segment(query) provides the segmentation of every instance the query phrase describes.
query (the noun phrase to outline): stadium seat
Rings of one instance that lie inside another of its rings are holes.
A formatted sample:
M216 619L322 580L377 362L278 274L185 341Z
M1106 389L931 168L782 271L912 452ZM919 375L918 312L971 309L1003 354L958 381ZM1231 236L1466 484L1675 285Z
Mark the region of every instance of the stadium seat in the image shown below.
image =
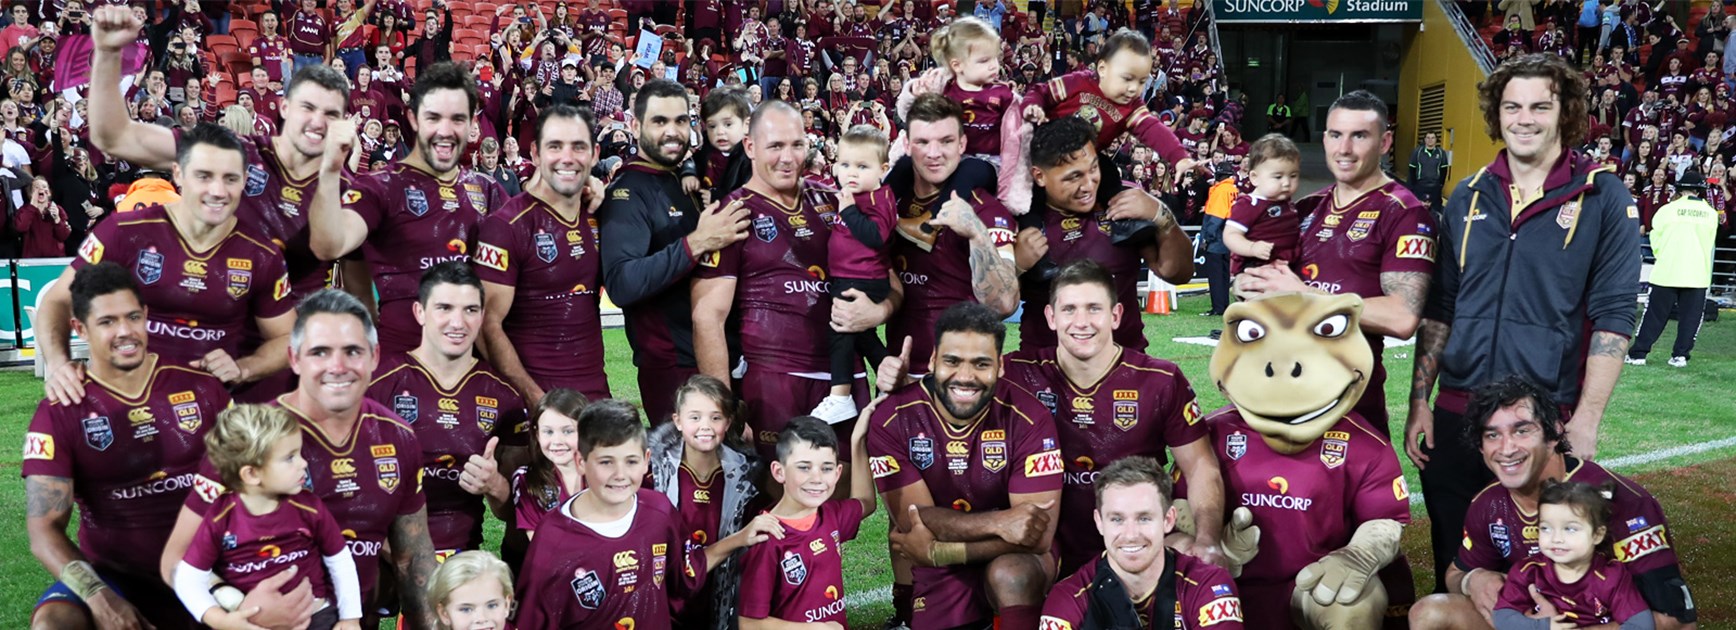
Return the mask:
M231 33L235 38L240 49L247 50L256 39L258 35L256 31L246 30L237 30L232 28Z
M250 74L253 66L251 56L244 51L237 50L233 51L220 53L220 57L223 69L236 75L243 75Z
M458 24L464 28L473 29L482 31L486 33L491 26L494 18L492 15L474 14L465 17L463 21Z
M234 83L223 81L217 84L216 89L216 104L222 107L235 104L238 99L238 90Z
M231 34L238 30L247 30L252 31L257 34L259 27L256 21L247 18L235 17L230 21L230 30Z
M454 43L473 44L486 43L488 40L486 35L480 30L468 28L455 29L453 36Z
M237 40L233 35L219 34L206 35L205 41L205 45L209 48L213 50L220 48L240 48Z

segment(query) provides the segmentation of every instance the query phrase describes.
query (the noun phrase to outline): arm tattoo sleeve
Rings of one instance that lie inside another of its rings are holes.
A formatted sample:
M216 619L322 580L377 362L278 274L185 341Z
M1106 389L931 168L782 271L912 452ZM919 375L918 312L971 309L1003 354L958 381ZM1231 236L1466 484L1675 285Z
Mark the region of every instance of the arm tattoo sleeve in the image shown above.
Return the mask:
M1005 259L997 252L992 240L985 235L971 241L969 259L973 284L978 301L997 310L1009 312L1017 308L1018 292L1017 273L1011 261Z
M1416 356L1411 393L1411 400L1427 400L1436 383L1439 373L1439 361L1451 332L1449 324L1427 319L1423 319L1418 327Z
M1389 272L1380 274L1380 286L1385 295L1400 298L1413 315L1421 315L1428 293L1431 278L1429 274L1418 272Z
M426 598L426 588L437 563L428 528L426 507L413 514L403 515L395 519L390 529L389 536L395 564L404 583L401 587L403 613L410 627L418 630L435 628L435 617Z
M1587 354L1589 356L1601 356L1620 359L1626 356L1630 339L1622 335L1605 331L1595 331L1592 335Z
M73 503L73 485L71 480L67 478L32 475L26 478L25 482L27 498L27 518L43 518L62 523L69 518Z

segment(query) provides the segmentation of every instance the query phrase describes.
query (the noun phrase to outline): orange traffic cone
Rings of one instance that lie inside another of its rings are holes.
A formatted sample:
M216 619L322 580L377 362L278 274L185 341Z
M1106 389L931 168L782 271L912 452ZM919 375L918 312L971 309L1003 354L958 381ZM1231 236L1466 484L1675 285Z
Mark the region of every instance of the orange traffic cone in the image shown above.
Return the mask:
M1151 314L1171 314L1175 308L1177 296L1175 286L1159 278L1155 274L1148 271L1147 288L1147 294L1145 302L1145 312Z

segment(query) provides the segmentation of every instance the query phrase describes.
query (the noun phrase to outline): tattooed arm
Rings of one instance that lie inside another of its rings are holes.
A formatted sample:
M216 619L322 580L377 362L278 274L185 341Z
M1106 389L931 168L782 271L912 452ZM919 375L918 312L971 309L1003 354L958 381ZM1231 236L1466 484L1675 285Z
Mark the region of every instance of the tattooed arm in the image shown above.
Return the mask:
M1425 468L1429 457L1423 450L1424 446L1432 450L1435 445L1434 421L1433 411L1430 405L1430 397L1439 376L1439 363L1451 331L1449 324L1431 319L1422 319L1416 333L1416 356L1410 397L1409 412L1406 423L1404 451L1419 469Z
M1599 427L1622 367L1629 344L1629 337L1620 334L1599 330L1592 333L1587 354L1584 379L1579 400L1572 416L1567 425L1567 437L1576 456L1585 459L1593 458L1596 452Z
M1362 326L1364 331L1404 339L1416 334L1429 290L1431 279L1430 274L1419 272L1384 272L1379 275L1383 296L1365 298Z
M1019 307L1019 293L1016 267L1010 253L1004 256L1000 252L989 231L970 203L955 194L945 202L930 223L936 228L947 228L969 241L969 259L973 290L977 301L997 311L1003 317L1011 315Z
M27 499L27 530L32 552L53 577L86 602L97 627L148 627L143 616L129 603L105 584L66 533L74 501L74 484L70 478L31 474L25 480Z
M401 515L393 521L388 534L392 555L401 580L400 592L402 599L403 616L408 627L414 630L430 630L436 627L434 614L426 596L427 585L437 565L428 527L427 509L423 508L412 514Z

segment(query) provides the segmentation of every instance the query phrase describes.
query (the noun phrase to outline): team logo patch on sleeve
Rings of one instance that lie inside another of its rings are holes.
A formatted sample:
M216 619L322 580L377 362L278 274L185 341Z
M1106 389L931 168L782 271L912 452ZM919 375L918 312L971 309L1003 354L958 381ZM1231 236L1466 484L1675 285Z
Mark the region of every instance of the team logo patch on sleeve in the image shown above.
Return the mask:
M87 262L91 264L95 264L101 262L104 251L104 245L96 235L92 232L84 241L80 246L78 250L78 255Z
M871 457L869 462L872 476L876 479L883 478L898 473L900 469L899 465L895 458L889 456Z
M348 205L353 204L361 200L362 196L362 192L360 190L352 188L344 193L342 201L343 205Z
M219 482L211 479L202 474L196 474L193 481L193 493L206 503L214 503L226 490L225 486Z
M1408 500L1409 495L1407 482L1402 475L1392 482L1392 489L1396 500L1403 501Z
M1201 409L1196 399L1190 399L1183 409L1183 418L1187 426L1196 425L1201 416Z
M1051 450L1027 456L1024 462L1024 475L1029 478L1053 475L1063 473L1064 463L1058 450Z
M487 243L479 243L477 253L474 259L477 264L502 272L506 271L509 265L509 253L503 248Z
M50 460L54 459L54 442L51 434L37 432L28 432L26 435L22 455L23 459Z
M1226 622L1242 622L1239 597L1219 597L1201 607L1198 612L1198 626L1207 627Z
M1040 630L1072 630L1073 626L1070 622L1051 616L1042 616L1040 623Z
M1627 538L1620 540L1614 545L1615 551L1615 559L1620 562L1628 563L1656 552L1670 548L1668 537L1665 525L1659 524L1643 530Z
M1436 258L1435 249L1435 240L1431 237L1420 235L1404 235L1399 238L1396 247L1396 256L1401 259L1414 259L1425 260L1433 262Z
M291 291L291 285L287 273L283 275L274 283L273 292L273 299L279 301L288 297Z

